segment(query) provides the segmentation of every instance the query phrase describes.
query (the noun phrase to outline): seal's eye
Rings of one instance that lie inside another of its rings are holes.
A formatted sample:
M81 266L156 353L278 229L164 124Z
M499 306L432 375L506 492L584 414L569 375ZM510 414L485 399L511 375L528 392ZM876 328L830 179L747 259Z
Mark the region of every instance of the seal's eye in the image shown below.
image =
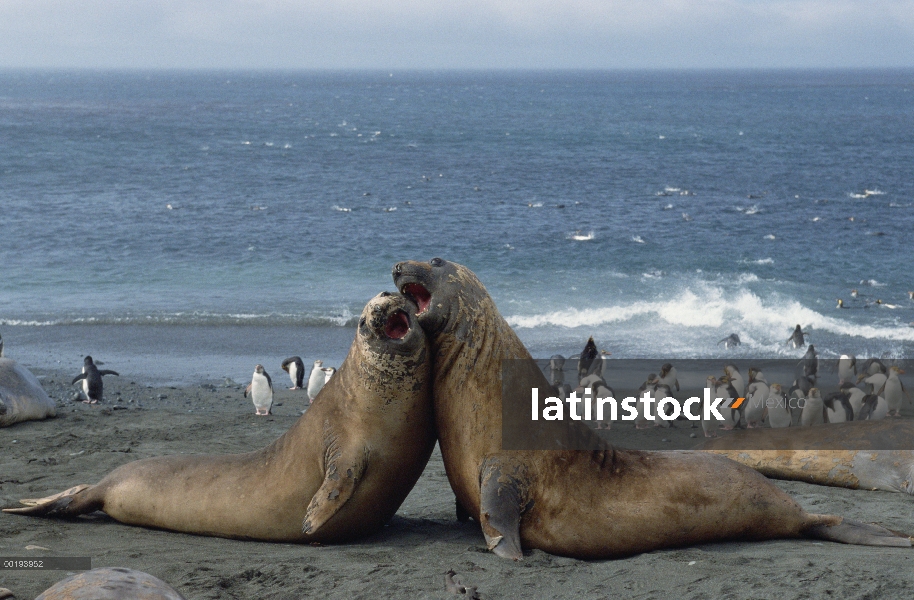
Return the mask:
M443 265L445 261L442 259L437 257L430 260L430 265L434 267L439 267Z
M359 327L362 328L366 325L366 318L364 317L362 317L359 322Z

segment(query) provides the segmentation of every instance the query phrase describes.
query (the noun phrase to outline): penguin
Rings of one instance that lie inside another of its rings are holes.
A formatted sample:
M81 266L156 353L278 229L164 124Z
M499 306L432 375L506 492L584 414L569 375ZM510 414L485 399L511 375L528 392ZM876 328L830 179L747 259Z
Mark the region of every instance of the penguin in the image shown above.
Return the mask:
M654 425L656 427L660 427L669 428L673 426L673 421L662 418L659 403L662 398L672 397L672 390L668 384L663 383L658 380L653 397L659 402L653 406L655 406ZM663 414L668 415L668 413Z
M705 438L717 437L717 431L722 423L712 416L710 419L702 419L701 423ZM711 375L707 377L705 389L709 390L711 398L715 398L716 391L718 386L718 382L714 376Z
M867 375L874 375L878 373L887 374L888 369L879 359L871 358L865 361L861 369L861 372Z
M817 354L814 347L811 343L808 347L807 351L802 360L804 374L809 381L814 384L817 378L818 360Z
M322 367L321 369L324 374L324 386L329 381L331 377L335 374L336 370L334 367Z
M649 427L650 423L647 419L641 399L645 393L649 391L652 397L656 400L656 392L659 379L655 373L650 373L646 381L638 388L636 395L638 410L638 414L635 421L636 429L644 429ZM654 403L654 410L656 410L656 403Z
M595 362L600 356L592 336L588 340L580 356L578 364L578 376L579 380L594 371L596 366L602 371L602 359L599 364Z
M805 337L809 335L808 332L803 332L801 328L800 324L797 324L793 332L787 341L787 346L792 344L794 349L801 348L805 343Z
M794 385L787 394L788 408L792 417L792 426L799 426L803 408L802 407L805 402L807 392L812 389L811 385L806 391Z
M860 412L859 420L883 420L887 414L888 408L885 399L874 394L869 394L864 397Z
M904 391L903 385L898 375L906 373L900 367L894 365L889 368L889 374L886 380L877 394L885 399L887 406L887 416L894 417L901 417L901 407Z
M71 384L75 384L78 380L83 380L83 391L86 398L82 403L95 404L99 402L103 399L103 387L102 376L107 375L112 375L119 376L119 373L112 370L99 370L90 355L84 358L84 363L81 374L77 376L72 380Z
M914 301L914 291L909 291L907 292L910 300Z
M838 362L839 386L846 382L852 382L856 380L857 371L856 366L856 358L852 355L841 355Z
M307 391L310 403L313 403L326 381L326 376L322 368L323 360L315 360L308 380Z
M304 365L302 359L297 356L293 356L284 360L281 365L281 368L288 373L293 385L290 390L302 389L303 385L304 369Z
M262 416L270 415L273 398L273 389L270 377L265 371L263 366L259 364L255 366L251 382L244 391L244 398L250 394L257 415Z
M809 390L802 410L800 422L801 426L809 426L821 424L825 423L824 412L824 403L818 388L814 387Z
M717 381L717 386L711 398L722 398L726 401L719 406L718 410L724 418L720 425L721 429L728 431L733 429L738 426L741 420L741 413L739 409L735 410L726 405L731 405L730 400L740 397L736 393L732 381L727 375Z
M739 336L735 333L731 333L728 337L721 340L716 345L724 344L726 350L732 347L740 346L741 342Z
M615 398L615 394L612 388L607 385L601 380L592 391L594 401L599 398ZM597 421L596 429L604 429L609 430L611 427L611 421L609 412L604 412L604 420L600 421ZM595 407L592 407L592 414L595 420L596 418L596 412Z
M860 413L863 402L866 395L862 390L850 383L846 383L842 385L841 390L846 396L852 408L855 420L860 420Z
M825 407L825 422L830 423L840 423L854 420L854 409L849 400L847 394L842 391L837 391L830 394L823 399L823 403Z
M565 359L562 355L556 354L551 357L548 365L550 373L549 379L551 384L557 388L558 388L564 384L564 369Z
M744 397L746 385L738 369L735 365L730 364L725 367L725 373L733 389L733 398Z
M787 404L786 398L782 395L782 386L777 383L770 385L768 399L766 403L768 414L769 423L772 428L780 428L789 427L792 423L792 415Z
M750 382L746 390L746 403L745 416L748 428L753 428L761 426L765 416L766 408L766 402L769 397L770 390L762 372L754 368L750 368L749 373Z
M680 391L680 385L677 376L677 372L671 363L665 363L661 368L659 376L659 383L670 388L670 391L674 387L677 392Z
M4 357L3 356L3 343L2 336L0 336L0 358Z
M844 304L844 303L843 299L839 299L841 298L837 299L837 303L836 308L839 309L843 309L847 308Z
M863 382L868 385L867 392L874 395L877 391L882 389L888 378L885 374L878 372L869 376L865 373L861 373L858 377L858 383Z

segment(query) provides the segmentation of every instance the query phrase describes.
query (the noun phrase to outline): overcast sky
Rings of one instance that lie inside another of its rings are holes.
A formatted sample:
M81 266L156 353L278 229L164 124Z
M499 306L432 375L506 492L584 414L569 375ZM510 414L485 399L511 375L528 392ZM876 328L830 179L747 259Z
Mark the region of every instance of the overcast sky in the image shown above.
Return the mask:
M373 68L387 69L496 68L701 68L914 67L914 0L0 0L0 68L222 68L297 69Z

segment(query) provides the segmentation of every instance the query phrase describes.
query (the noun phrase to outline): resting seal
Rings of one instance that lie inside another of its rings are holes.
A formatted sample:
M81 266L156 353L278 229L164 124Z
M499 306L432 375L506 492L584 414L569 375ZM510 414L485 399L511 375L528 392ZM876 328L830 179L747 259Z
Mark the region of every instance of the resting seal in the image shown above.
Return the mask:
M502 408L499 396L520 382L501 382L503 359L524 359L527 388L549 389L549 384L475 275L468 268L436 258L427 263L403 262L394 266L393 277L398 289L417 303L419 323L429 336L433 352L435 424L448 478L461 509L479 521L489 548L502 557L520 559L524 547L579 558L612 558L668 547L731 539L811 538L889 546L911 546L907 538L880 527L861 524L835 516L808 514L790 497L757 472L725 458L699 452L644 452L615 449L578 421L549 421L539 433L564 442L587 441L594 450L506 451L502 449Z
M84 572L67 578L59 582L38 596L35 600L121 600L129 598L131 600L185 600L183 596L166 583L151 575L140 571L119 567L106 567Z
M30 371L13 360L8 358L0 357L0 427L11 425L20 421L45 419L56 415L56 406L43 389L37 379Z
M390 519L412 488L430 458L435 441L430 393L430 358L426 337L413 316L415 309L404 297L384 292L370 301L361 314L355 340L339 372L329 381L308 411L281 438L262 450L244 454L204 456L167 456L140 460L118 467L95 486L82 485L44 499L21 501L29 507L3 510L18 514L72 516L99 510L124 523L213 536L291 542L338 542L376 531Z
M914 449L883 450L887 447L910 448L914 440L914 424L910 421L886 421L856 421L799 428L740 431L702 444L698 449L720 454L750 467L771 478L803 481L809 483L839 487L902 492L914 495ZM850 449L832 449L816 450L817 447Z

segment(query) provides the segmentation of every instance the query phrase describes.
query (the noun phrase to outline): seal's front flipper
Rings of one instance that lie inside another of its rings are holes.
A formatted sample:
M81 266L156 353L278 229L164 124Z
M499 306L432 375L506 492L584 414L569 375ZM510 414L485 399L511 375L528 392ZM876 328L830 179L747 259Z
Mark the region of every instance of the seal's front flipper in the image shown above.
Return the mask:
M306 534L313 534L335 514L351 497L359 481L363 474L368 461L368 454L367 451L356 459L347 460L344 456L338 456L328 464L323 483L311 500L302 524L302 532Z
M76 498L80 493L95 486L82 484L48 497L37 499L23 499L19 501L26 507L12 508L3 508L3 512L33 516L75 516L101 509L101 503L86 497Z
M500 557L520 560L523 556L520 539L520 519L524 504L522 489L515 468L512 473L497 460L489 459L483 465L480 483L480 519L483 532L489 549Z
M818 524L811 527L804 532L808 537L855 545L902 547L912 547L911 538L903 534L872 524L868 524L845 518L834 524Z

